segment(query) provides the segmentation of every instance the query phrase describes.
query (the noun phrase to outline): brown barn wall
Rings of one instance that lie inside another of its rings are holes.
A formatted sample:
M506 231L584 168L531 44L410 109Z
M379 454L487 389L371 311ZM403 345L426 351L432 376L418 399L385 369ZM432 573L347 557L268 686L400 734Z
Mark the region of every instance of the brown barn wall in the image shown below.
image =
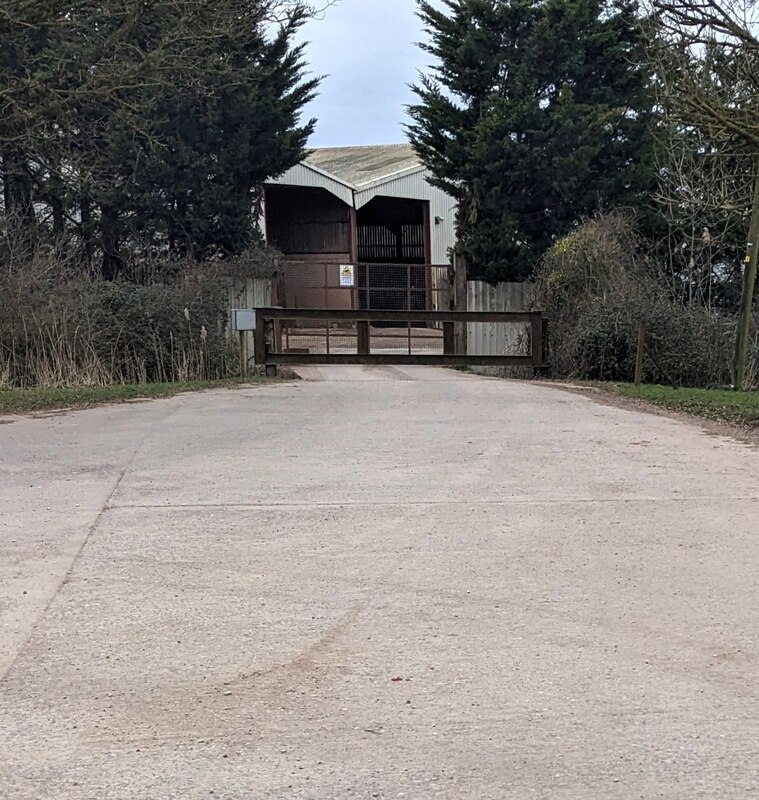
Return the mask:
M350 253L350 207L324 189L305 187L271 186L266 189L266 217L268 242L286 255L326 255Z

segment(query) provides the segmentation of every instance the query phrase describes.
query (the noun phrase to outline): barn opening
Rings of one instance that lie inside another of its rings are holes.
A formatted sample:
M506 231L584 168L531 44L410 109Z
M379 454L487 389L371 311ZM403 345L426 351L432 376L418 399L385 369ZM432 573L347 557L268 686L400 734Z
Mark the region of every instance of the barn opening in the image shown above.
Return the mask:
M423 310L428 307L430 286L429 273L430 254L429 203L422 200L377 196L357 211L356 228L358 266L359 305L360 309L401 310Z
M273 185L266 188L266 240L285 256L284 279L280 284L278 301L280 305L292 308L324 308L332 310L349 310L354 307L353 294L350 287L341 286L340 265L352 262L352 208L324 188Z
M274 185L266 189L266 239L285 255L285 279L279 303L294 308L401 310L423 310L429 306L430 281L430 258L429 201L376 196L357 211L324 188ZM341 280L341 268L353 264L352 280Z

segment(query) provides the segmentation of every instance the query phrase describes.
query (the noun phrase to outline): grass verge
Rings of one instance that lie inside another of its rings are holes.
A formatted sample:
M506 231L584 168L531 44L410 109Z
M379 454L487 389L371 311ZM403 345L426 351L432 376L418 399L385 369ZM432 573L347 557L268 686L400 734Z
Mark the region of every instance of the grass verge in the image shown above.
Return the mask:
M55 409L82 408L141 399L154 399L171 397L181 393L261 383L267 379L255 377L244 379L233 379L217 381L196 381L169 383L112 385L100 386L17 389L0 390L0 413L17 413Z
M672 410L752 428L759 428L759 392L737 392L726 390L674 388L656 385L643 385L598 383L594 385L603 390L629 398L654 404Z

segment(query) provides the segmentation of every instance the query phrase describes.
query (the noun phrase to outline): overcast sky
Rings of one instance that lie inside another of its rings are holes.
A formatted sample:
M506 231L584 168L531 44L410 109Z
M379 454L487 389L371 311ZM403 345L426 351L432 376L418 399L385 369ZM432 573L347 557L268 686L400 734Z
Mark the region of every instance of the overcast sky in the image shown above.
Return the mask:
M421 24L415 14L416 3L412 0L340 0L338 5L328 10L323 19L310 21L304 30L304 38L309 41L307 56L312 73L325 76L319 96L305 112L319 119L316 132L309 144L314 147L329 146L400 143L405 141L402 125L406 120L404 108L414 98L407 85L417 80L418 70L428 64L429 58L415 46L422 37Z

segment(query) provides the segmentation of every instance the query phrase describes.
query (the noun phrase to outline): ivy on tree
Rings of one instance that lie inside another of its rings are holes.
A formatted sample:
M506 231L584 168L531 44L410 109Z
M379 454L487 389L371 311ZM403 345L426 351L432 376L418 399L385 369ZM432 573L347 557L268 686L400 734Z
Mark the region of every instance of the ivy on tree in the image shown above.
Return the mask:
M414 88L419 101L410 107L409 135L419 155L432 172L434 183L458 199L459 249L467 258L471 275L493 281L526 279L554 240L572 228L579 220L601 208L637 205L653 185L654 173L652 166L653 147L648 128L650 101L643 55L644 39L635 2L591 0L442 0L442 4L419 0L419 13L429 39L423 46L436 63Z

